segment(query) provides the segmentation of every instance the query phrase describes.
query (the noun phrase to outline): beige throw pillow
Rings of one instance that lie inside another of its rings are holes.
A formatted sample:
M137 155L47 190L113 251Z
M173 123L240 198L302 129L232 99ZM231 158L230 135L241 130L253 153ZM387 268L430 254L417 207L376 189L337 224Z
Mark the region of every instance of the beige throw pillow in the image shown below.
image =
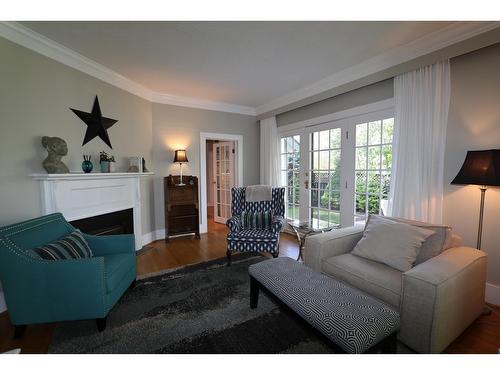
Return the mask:
M436 232L430 230L403 223L395 222L391 220L376 216L369 216L363 236L352 251L352 254L371 260L379 262L387 265L403 272L410 270L415 262L423 242Z
M425 222L411 220L393 217L383 217L389 220L405 223L414 226L434 231L435 233L427 238L423 243L416 260L415 265L422 263L438 255L443 251L447 249L451 246L452 233L451 232L451 227L447 225L425 223Z

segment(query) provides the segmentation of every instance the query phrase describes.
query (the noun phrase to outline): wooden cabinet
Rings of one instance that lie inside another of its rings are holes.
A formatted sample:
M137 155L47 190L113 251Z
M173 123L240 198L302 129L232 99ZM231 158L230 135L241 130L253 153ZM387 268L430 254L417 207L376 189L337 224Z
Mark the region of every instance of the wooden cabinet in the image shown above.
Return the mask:
M179 235L190 234L194 234L196 238L199 238L199 211L198 188L198 178L194 176L183 176L182 181L185 185L178 186L180 176L174 176L170 175L164 178L165 219L165 238L168 243L169 237Z

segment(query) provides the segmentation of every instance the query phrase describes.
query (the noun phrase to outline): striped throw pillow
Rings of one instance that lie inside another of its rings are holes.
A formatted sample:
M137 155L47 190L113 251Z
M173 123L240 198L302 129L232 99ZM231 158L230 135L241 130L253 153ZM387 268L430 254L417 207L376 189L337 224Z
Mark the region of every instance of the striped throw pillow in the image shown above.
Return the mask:
M242 211L240 215L241 224L243 229L271 230L271 224L273 213L270 209L267 211L260 211L256 212L246 211Z
M56 241L44 246L33 249L32 252L37 256L45 260L59 260L70 259L89 258L93 256L93 254L87 242L79 230L75 230L74 232Z

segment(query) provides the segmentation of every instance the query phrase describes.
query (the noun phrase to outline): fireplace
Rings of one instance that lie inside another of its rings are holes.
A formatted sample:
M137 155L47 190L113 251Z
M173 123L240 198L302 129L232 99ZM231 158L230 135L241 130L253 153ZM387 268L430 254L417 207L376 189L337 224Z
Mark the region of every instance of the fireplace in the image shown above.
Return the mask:
M135 235L135 249L139 251L148 240L148 233L143 237L141 217L141 199L140 178L153 173L72 173L68 174L35 174L31 177L40 182L41 202L41 214L48 214L60 211L70 223L86 233L100 235L130 233Z
M76 228L87 234L98 235L134 234L133 219L133 209L123 210L99 215L72 221L70 223Z

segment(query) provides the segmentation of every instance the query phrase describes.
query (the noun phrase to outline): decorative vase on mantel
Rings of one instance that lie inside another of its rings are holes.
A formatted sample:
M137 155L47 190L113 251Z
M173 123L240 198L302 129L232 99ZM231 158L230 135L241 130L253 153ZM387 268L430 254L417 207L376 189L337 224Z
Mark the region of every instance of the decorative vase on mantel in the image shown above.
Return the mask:
M101 151L103 152L100 152L100 165L101 173L106 173L115 172L115 159L113 155L108 155L105 151Z
M108 161L100 161L100 167L101 173L108 173L109 171L109 166L110 162Z
M83 155L84 159L84 160L82 163L82 171L85 173L91 173L93 169L93 164L91 161L91 156L89 155Z

